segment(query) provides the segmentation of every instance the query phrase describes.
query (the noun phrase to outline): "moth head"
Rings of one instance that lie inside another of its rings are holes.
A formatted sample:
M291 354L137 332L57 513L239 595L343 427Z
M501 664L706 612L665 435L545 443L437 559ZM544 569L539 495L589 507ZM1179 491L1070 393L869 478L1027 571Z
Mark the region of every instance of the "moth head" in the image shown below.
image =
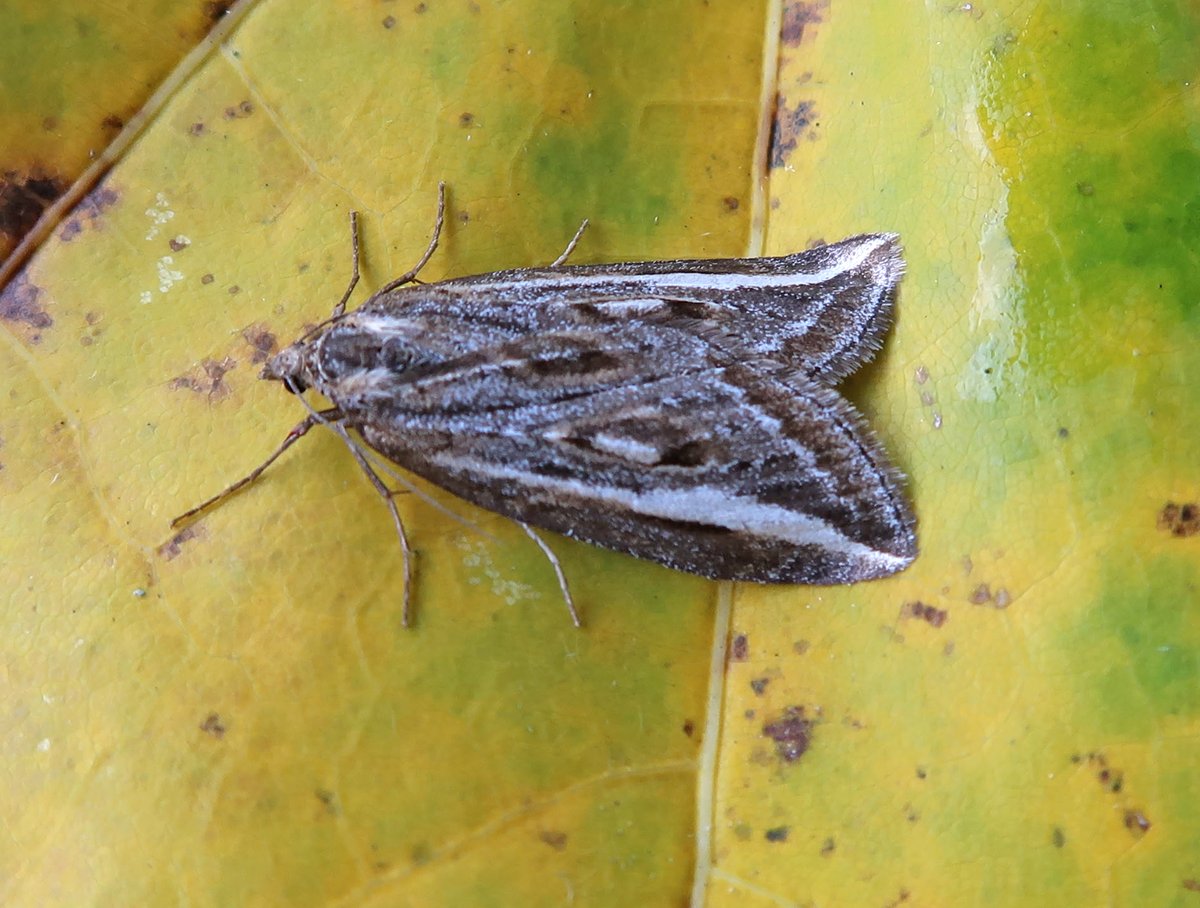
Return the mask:
M298 393L307 390L313 383L307 360L307 345L301 341L289 346L273 356L267 361L260 375L261 379L280 380L288 389Z

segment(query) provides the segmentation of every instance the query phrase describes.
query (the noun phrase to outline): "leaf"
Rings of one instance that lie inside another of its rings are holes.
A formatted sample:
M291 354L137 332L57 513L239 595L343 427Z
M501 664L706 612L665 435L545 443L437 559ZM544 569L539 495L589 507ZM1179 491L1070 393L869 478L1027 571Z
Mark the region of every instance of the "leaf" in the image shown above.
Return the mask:
M790 5L768 26L765 4L329 4L270 1L248 8L225 42L193 69L111 171L0 294L0 370L8 404L0 418L0 581L10 593L3 628L7 713L1 899L7 904L686 904L1029 904L1187 904L1196 886L1197 587L1196 454L1195 153L1187 128L1197 45L1195 12L1182 4L1135 10L1107 3L1068 13L1020 5L935 7ZM365 292L410 267L427 243L438 179L450 184L449 224L425 279L553 260L584 216L593 220L574 261L782 252L864 230L899 230L909 258L898 323L880 358L847 388L910 476L923 555L898 578L846 588L720 586L554 537L588 627L571 628L550 565L518 529L422 486L479 529L458 523L412 494L397 498L416 549L416 629L400 630L401 561L385 510L335 438L314 431L258 482L177 535L169 519L254 467L304 413L287 393L255 378L264 356L327 315L349 278L348 210L361 212ZM763 100L778 95L764 205L756 199Z
M4 3L4 29L0 31L0 88L6 102L0 116L0 256L7 257L31 229L46 207L59 200L91 168L104 166L114 148L123 146L140 129L140 112L181 59L227 12L231 0L180 3L173 0L110 0L101 6L86 4L48 4L25 0Z
M594 219L579 260L739 252L745 238L757 117L761 9L721 15L674 3L624 18L581 7L262 3L181 87L148 129L4 293L9 416L3 420L4 580L11 593L5 661L13 710L8 748L6 903L265 904L559 901L568 890L580 898L664 898L689 887L697 752L707 702L712 585L562 539L555 541L589 626L572 628L549 563L516 527L438 496L483 531L450 520L412 495L400 501L417 551L416 630L400 629L401 559L385 510L335 439L314 433L256 485L178 535L168 521L260 461L304 413L290 395L255 378L264 356L328 314L350 275L348 210L361 211L366 284L378 286L416 260L431 229L437 179L450 183L450 222L426 278L553 260L584 216ZM690 48L720 46L721 67L690 59ZM679 37L657 50L653 36L674 30ZM607 48L625 47L625 63L613 66ZM716 153L701 137L722 134Z

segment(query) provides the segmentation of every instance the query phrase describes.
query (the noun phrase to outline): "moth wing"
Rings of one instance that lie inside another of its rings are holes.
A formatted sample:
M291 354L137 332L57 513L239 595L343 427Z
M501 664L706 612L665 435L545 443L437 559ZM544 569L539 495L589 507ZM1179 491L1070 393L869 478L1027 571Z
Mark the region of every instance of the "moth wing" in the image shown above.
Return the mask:
M393 290L371 299L360 312L428 319L428 334L452 336L460 343L483 345L574 325L603 331L633 323L656 324L703 336L724 349L731 358L768 360L800 372L821 384L832 385L873 357L891 324L897 286L905 268L897 235L872 233L780 257L745 259L689 260L502 271Z
M661 296L652 302L618 300L593 302L597 311L613 321L633 317L705 333L739 359L769 359L825 385L832 385L870 361L881 346L893 319L896 293L905 266L896 234L863 235L782 257L771 258L684 262L697 271L660 274Z
M514 519L702 576L760 582L841 584L883 576L905 568L916 556L915 521L901 491L896 471L851 406L835 393L800 375L771 375L741 366L721 366L575 396L556 405L514 408L501 416L480 414L475 435L463 436L461 411L457 428L423 424L439 438L437 444L407 432L404 440L365 436L373 446L461 497Z

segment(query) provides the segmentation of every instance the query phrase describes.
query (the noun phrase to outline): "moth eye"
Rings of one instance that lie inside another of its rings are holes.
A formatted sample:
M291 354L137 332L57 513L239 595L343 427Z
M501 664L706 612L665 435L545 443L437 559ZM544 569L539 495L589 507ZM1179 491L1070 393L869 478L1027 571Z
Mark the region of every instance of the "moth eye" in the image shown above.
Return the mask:
M389 341L381 348L379 358L382 365L389 370L402 371L410 365L413 359L412 351L402 343L394 341Z
M308 383L303 379L298 376L294 376L289 379L282 382L285 388L289 393L298 394L307 391L309 387Z

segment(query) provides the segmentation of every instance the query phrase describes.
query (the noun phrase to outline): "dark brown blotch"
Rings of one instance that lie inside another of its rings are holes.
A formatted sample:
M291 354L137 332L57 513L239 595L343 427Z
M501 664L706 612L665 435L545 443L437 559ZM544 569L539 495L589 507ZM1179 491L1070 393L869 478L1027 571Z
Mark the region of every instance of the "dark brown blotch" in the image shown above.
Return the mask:
M243 330L242 334L243 338L251 347L253 351L251 357L252 364L264 364L279 348L276 336L262 322L250 326Z
M210 27L220 21L229 11L233 4L234 0L208 0L204 5L204 14Z
M775 721L764 724L761 734L774 741L776 754L784 763L793 763L799 760L810 747L815 722L806 717L803 706L788 706L784 711L782 716Z
M63 224L59 231L59 238L65 242L70 242L86 229L91 229L102 225L104 213L118 202L122 196L117 190L108 184L102 184L94 189L81 199L70 216Z
M620 321L604 308L591 303L578 303L571 305L570 310L579 323L587 325L600 325L613 323Z
M790 831L790 826L783 825L766 830L764 836L767 842L780 843L787 841Z
M1138 836L1143 835L1149 831L1152 825L1145 813L1138 809L1126 809L1124 816L1124 824L1126 828Z
M913 601L905 604L904 610L907 615L924 621L935 628L939 628L945 624L948 619L948 612L920 601Z
M200 730L218 739L223 738L226 732L226 727L218 713L214 712L209 714L199 726Z
M180 554L184 543L200 535L200 530L195 526L188 526L180 530L157 550L159 555L168 561L172 560Z
M748 659L749 651L748 637L744 634L736 634L731 641L729 652L729 661L734 662L743 662Z
M0 233L14 245L29 232L47 207L60 197L67 190L68 184L65 180L39 169L35 169L30 172L6 171L0 176Z
M548 845L556 851L564 851L568 842L568 836L565 832L554 830L544 830L539 832L539 840Z
M673 319L684 319L702 321L712 320L719 315L719 310L704 302L689 300L670 299L664 301L669 317Z
M252 104L249 100L244 100L237 105L225 108L224 113L224 118L228 120L239 119L243 119L250 116L254 113L254 108Z
M795 2L787 4L784 8L780 34L781 43L787 47L794 47L800 44L808 27L821 23L828 8L828 0L816 0L816 2Z
M815 106L812 101L799 101L795 107L789 107L786 98L779 94L776 100L776 110L771 135L770 167L777 168L786 165L789 156L797 148L801 138L812 138L812 128L817 124Z
M219 399L229 395L229 388L224 382L224 376L238 364L231 356L219 361L209 358L204 359L198 366L171 380L170 385L171 390L186 390L205 395L212 399Z
M694 467L702 465L709 460L710 445L704 441L698 440L691 440L680 444L669 447L660 453L657 463L658 466Z
M1178 503L1172 502L1167 502L1158 515L1157 525L1158 529L1180 538L1189 537L1200 533L1200 505L1195 502Z
M542 377L582 377L613 370L621 365L620 360L605 351L599 350L585 350L565 356L536 357L529 360L528 367L533 374Z
M42 336L41 332L49 328L54 324L53 319L42 303L43 290L31 283L24 273L19 273L0 293L0 320L25 327L25 335L30 343L36 344L40 342Z

